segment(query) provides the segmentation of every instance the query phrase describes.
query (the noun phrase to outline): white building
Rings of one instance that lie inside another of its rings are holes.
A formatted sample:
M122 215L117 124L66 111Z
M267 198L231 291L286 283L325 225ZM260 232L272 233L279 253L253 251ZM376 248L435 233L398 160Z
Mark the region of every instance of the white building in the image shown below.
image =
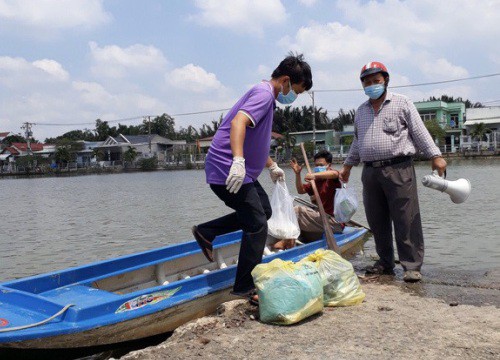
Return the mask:
M475 108L470 108L466 109L466 120L464 123L467 135L462 136L462 148L471 150L476 149L482 149L495 150L500 147L500 106L491 106L493 107ZM483 122L485 126L491 130L491 132L485 135L487 139L473 139L470 135L474 126Z

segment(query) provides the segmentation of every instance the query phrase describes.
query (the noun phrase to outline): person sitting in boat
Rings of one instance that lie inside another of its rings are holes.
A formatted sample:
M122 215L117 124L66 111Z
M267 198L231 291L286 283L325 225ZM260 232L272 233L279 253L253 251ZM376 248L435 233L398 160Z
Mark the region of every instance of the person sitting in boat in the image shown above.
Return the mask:
M292 103L298 95L312 88L312 77L311 68L301 55L289 54L273 72L269 81L262 81L247 91L225 116L215 135L206 158L205 165L206 180L214 194L235 212L192 227L192 232L208 261L214 261L213 242L216 236L243 229L235 282L231 294L255 300L255 287L251 273L255 266L261 263L266 242L268 229L267 222L272 213L269 198L257 179L266 166L269 170L269 174L274 182L284 178L284 172L269 156L275 101L287 105Z
M314 193L310 181L314 180L318 190L319 196L329 220L330 225L334 233L342 233L345 225L336 221L333 216L334 208L334 196L337 188L341 188L341 184L338 178L338 171L332 168L332 154L326 150L322 150L314 155L314 173L310 173L306 174L305 179L306 183L303 183L301 176L302 167L297 163L296 159L292 159L290 164L296 175L296 189L299 194L309 194L314 200ZM317 240L321 238L324 232L323 224L319 210L304 206L294 206L301 232L300 237L302 241L309 242ZM278 243L274 246L279 248L280 244Z

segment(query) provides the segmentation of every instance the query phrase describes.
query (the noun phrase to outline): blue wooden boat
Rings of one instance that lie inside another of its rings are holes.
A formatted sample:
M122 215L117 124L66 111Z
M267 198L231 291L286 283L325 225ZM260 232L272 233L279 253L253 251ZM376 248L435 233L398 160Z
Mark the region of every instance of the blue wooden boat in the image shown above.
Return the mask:
M129 341L172 331L187 321L213 313L221 303L235 298L228 294L235 277L241 232L235 232L218 237L214 243L216 262L211 263L206 260L195 240L144 252L41 275L0 283L0 348L51 349L95 346ZM273 252L267 245L263 262L278 258L297 261L315 250L326 247L326 241L322 239L312 243L300 245L288 250ZM366 228L346 227L343 234L335 236L342 253L362 244Z

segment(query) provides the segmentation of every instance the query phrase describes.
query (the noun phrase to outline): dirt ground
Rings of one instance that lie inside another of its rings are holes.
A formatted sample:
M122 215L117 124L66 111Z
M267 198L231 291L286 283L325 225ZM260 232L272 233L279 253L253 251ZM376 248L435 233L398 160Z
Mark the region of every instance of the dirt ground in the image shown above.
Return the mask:
M397 279L369 278L361 279L366 298L362 305L340 308L325 308L323 312L292 326L277 326L264 324L258 321L258 309L241 300L226 303L221 306L218 314L193 321L177 329L169 339L159 345L132 352L122 357L121 360L150 359L318 359L381 359L385 358L414 359L500 359L500 284L498 272L483 275L490 278L484 284L455 287L450 291L450 284L428 283L407 285Z

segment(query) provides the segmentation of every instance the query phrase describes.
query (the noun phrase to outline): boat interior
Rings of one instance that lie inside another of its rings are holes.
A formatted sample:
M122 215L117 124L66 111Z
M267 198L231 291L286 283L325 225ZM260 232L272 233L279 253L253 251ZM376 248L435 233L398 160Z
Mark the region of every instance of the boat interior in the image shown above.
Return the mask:
M97 289L103 290L119 294L125 294L141 290L152 287L167 285L179 281L191 278L198 275L207 274L213 271L223 269L237 264L240 245L239 241L237 242L224 243L220 246L214 245L214 262L209 262L202 254L198 253L189 254L185 256L174 258L130 271L100 279L93 281L91 286ZM283 251L273 249L273 245L278 241L269 235L264 252L264 257ZM302 244L298 241L298 245Z

